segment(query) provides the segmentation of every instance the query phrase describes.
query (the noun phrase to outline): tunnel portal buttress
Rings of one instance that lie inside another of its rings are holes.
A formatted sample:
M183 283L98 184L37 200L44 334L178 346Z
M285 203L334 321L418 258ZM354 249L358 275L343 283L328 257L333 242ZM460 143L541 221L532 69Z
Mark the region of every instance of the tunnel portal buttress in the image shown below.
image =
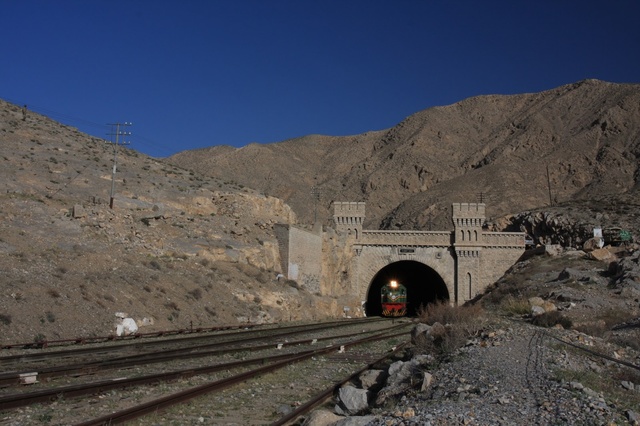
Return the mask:
M390 264L381 269L374 277L369 286L365 309L366 316L379 316L382 312L380 296L382 286L394 279L406 287L407 293L407 316L415 316L420 306L439 301L448 301L450 297L445 282L437 272L425 264L415 261L399 261Z

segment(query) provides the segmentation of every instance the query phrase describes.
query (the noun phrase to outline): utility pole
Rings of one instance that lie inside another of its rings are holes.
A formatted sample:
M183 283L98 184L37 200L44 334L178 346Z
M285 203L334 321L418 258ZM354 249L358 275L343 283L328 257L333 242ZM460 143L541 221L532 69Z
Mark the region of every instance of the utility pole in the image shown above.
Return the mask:
M113 147L114 157L113 161L112 178L110 198L110 202L109 205L112 210L114 203L115 185L115 176L117 168L117 148L119 144L123 145L127 145L130 143L125 141L125 136L130 136L132 132L126 132L120 129L125 128L133 124L125 121L124 123L110 123L111 129L111 142L105 142L110 143ZM120 136L121 140L119 142ZM115 142L114 139L114 135L115 137Z
M317 221L317 205L320 198L320 190L317 186L313 185L311 189L311 193L312 197L314 200L314 226Z
M549 167L547 164L546 169L547 174L548 190L549 194L550 206L553 206L553 201L552 196L551 185L549 169Z

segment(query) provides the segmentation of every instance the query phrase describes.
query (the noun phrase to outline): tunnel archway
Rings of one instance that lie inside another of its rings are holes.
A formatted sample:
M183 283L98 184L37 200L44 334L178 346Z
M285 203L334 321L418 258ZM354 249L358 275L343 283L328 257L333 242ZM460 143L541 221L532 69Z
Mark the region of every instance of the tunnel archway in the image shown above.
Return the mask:
M425 264L415 261L399 261L390 264L381 269L374 277L369 286L365 308L365 316L380 316L382 312L381 299L381 287L393 279L405 286L407 290L407 316L415 316L420 306L439 301L449 300L450 296L444 281L438 273Z

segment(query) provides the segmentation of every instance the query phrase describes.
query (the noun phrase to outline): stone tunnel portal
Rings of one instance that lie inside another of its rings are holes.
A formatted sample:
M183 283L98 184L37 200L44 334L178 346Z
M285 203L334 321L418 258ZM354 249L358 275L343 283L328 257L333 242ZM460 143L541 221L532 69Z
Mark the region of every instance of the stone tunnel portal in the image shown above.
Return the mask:
M445 283L438 273L426 265L416 261L399 261L390 264L381 269L374 277L369 287L365 309L366 316L380 316L382 312L381 299L381 288L391 280L396 280L407 288L407 316L416 316L420 306L439 301L447 301L450 297Z

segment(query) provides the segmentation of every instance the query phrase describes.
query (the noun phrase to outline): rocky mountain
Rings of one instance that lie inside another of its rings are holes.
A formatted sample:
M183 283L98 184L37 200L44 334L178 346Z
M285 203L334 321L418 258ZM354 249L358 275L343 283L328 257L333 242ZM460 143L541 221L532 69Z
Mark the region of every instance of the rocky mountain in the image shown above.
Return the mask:
M590 80L535 94L478 97L416 113L390 129L346 137L312 135L278 143L237 148L222 146L183 152L166 159L154 159L122 146L114 145L0 100L0 344L27 343L113 334L116 315L133 317L140 326L140 332L335 317L343 313L337 297L310 293L295 282L277 278L281 267L275 225L279 223L312 223L317 208L318 220L329 225L331 201L367 201L367 228L408 229L450 229L451 202L487 202L490 230L524 230L542 247L529 251L471 307L470 319L479 333L462 338L461 355L431 371L436 381L417 394L407 387L393 413L376 408L380 424L402 417L418 423L433 422L435 412L445 422L505 422L515 414L533 421L581 423L637 422L639 378L606 361L596 361L548 340L543 351L542 340L532 346L533 336L545 336L524 322L554 327L553 332L637 365L640 303L640 258L637 244L586 250L594 226L620 226L640 237L640 86ZM324 247L335 264L346 256L328 245ZM499 319L492 324L475 314L483 308ZM529 359L541 360L545 355L549 368L529 366ZM457 326L446 323L447 334ZM487 388L487 377L496 381Z
M640 186L640 84L616 84L595 80L586 80L543 92L505 96L492 95L469 98L452 105L432 108L413 114L391 129L344 137L314 135L267 145L252 144L241 148L217 147L182 152L168 158L169 162L214 177L228 179L282 199L293 208L302 222L313 222L315 204L314 193L319 193L318 214L321 222L330 223L332 201L367 201L367 227L393 229L451 229L450 206L452 202L486 202L489 216L496 218L537 208L569 202L590 204L599 199L621 198L632 202L637 198Z
M588 80L537 94L474 97L452 105L418 112L391 129L344 137L314 135L267 145L252 144L239 149L223 146L183 152L166 159L153 159L126 147L114 145L0 100L0 202L0 330L4 341L53 339L81 335L106 335L113 331L116 312L125 313L150 327L146 330L196 327L231 323L276 321L340 315L341 309L336 298L306 292L295 283L275 279L281 269L275 223L311 223L316 212L321 223L330 224L332 200L367 201L368 228L450 229L450 202L485 201L491 219L488 225L495 230L525 230L538 242L578 246L588 239L593 226L618 225L639 235L640 86ZM112 184L114 189L114 208L109 208ZM114 157L118 171L112 176Z

